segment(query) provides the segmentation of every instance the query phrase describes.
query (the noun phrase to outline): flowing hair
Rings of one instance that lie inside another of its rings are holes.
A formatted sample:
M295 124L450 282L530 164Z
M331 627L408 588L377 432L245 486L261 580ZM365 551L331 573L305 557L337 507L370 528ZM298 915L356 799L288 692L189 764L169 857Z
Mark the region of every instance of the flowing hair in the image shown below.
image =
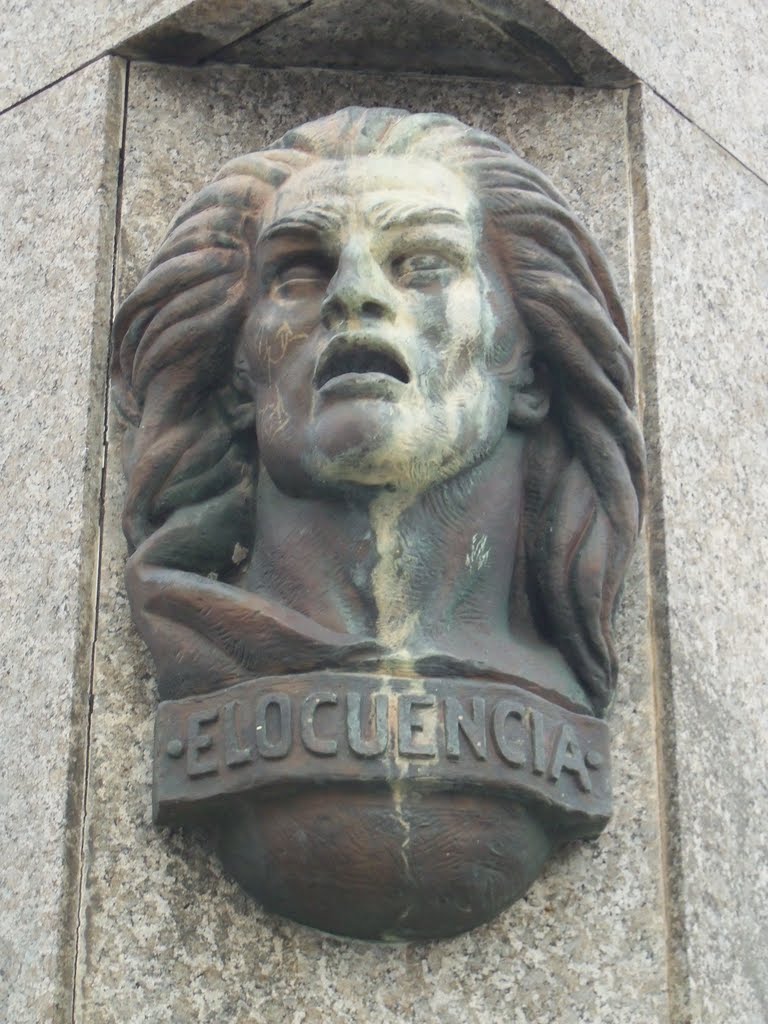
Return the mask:
M612 637L612 618L639 524L644 484L644 451L634 411L634 372L626 322L605 257L549 181L496 138L442 114L410 114L402 110L351 108L293 130L267 150L235 159L181 209L144 277L119 309L114 326L113 381L118 407L127 425L124 456L128 487L123 524L131 549L141 546L143 559L200 573L231 573L234 546L253 547L254 411L233 386L235 351L247 310L249 268L264 203L292 173L317 161L381 155L435 159L468 178L483 210L486 238L492 240L502 274L532 340L535 362L546 371L552 386L550 411L544 422L528 431L522 528L524 587L533 619L545 640L559 648L600 714L615 688L617 666Z

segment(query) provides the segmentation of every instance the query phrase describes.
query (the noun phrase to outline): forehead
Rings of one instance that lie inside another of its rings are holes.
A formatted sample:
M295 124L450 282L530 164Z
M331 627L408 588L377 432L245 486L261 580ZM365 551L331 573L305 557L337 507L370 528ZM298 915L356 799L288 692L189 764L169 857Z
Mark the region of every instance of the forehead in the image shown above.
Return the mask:
M321 161L292 175L276 192L263 211L262 233L277 221L310 210L318 215L318 227L322 228L325 213L329 230L351 222L381 229L396 225L400 216L422 214L422 220L472 225L479 220L478 201L464 178L432 160L403 157L365 157L341 161Z

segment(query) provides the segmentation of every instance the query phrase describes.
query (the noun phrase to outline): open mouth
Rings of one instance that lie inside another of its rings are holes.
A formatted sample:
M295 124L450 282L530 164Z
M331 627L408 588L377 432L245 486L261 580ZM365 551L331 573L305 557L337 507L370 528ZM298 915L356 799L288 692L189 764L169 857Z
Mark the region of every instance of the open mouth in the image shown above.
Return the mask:
M378 343L363 340L359 341L345 338L332 343L319 365L315 383L317 388L321 389L334 380L348 376L361 377L366 375L378 377L386 377L404 384L409 382L410 374L401 357L393 350Z

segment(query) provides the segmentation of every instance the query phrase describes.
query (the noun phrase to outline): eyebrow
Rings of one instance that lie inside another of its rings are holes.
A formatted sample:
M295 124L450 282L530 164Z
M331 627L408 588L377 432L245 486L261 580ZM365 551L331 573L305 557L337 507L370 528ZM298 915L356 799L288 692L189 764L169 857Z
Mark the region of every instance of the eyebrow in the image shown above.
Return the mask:
M464 216L457 210L451 207L437 206L409 205L399 203L386 199L374 205L369 212L373 226L380 229L385 230L395 227L402 228L429 225L436 223L457 225L467 227L467 222Z
M340 228L344 217L339 210L329 206L315 205L287 214L268 225L261 234L259 240L261 242L283 235L305 232L321 232Z
M377 202L367 211L373 226L381 230L415 227L436 224L445 224L468 227L465 217L456 209L439 205L429 206L403 203L387 198ZM343 225L344 213L340 208L326 204L317 204L287 214L268 225L260 235L259 243L286 235L311 232L339 231Z

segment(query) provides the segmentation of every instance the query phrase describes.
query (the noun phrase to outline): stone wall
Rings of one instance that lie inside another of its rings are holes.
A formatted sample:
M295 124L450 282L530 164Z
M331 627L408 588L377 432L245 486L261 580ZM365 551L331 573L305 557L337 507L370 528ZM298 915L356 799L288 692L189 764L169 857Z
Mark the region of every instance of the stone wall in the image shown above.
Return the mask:
M65 1020L71 1015L89 696L100 529L106 370L124 87L122 61L106 58L0 117L0 213L2 317L0 321L0 452L4 486L0 536L3 594L0 604L0 644L2 723L0 901L0 1019L11 1021Z
M334 4L215 2L119 5L95 12L76 2L61 16L6 0L0 4L10 55L0 93L1 296L0 459L7 485L0 531L5 599L0 606L3 666L0 873L0 1018L15 1022L130 1022L413 1021L758 1024L768 1019L768 876L765 869L768 708L765 642L768 455L766 341L762 315L768 283L766 125L768 15L758 0L730 0L709 14L693 4L604 6L593 0L492 4L506 19L505 45L476 36L486 78L376 75L366 65L352 72L261 70L221 63L265 54L263 31L301 38L298 20ZM494 923L450 942L388 947L333 940L265 914L223 876L203 834L157 830L151 823L149 755L155 696L150 664L130 624L122 577L125 549L119 525L122 486L117 425L107 415L105 370L112 299L134 284L178 204L230 156L260 147L292 125L351 103L443 110L498 133L553 178L607 250L633 321L652 483L645 529L627 585L619 626L622 681L609 721L614 741L615 817L600 840L564 851L523 899ZM110 49L183 63L213 55L196 70L98 55ZM598 86L541 85L553 68ZM546 52L508 23L526 26L551 47Z
M763 315L768 278L768 185L655 95L644 92L641 105L645 180L647 273L653 340L646 335L646 436L653 468L652 531L654 538L654 635L664 731L663 753L669 846L666 865L671 915L671 955L679 1002L673 1020L758 1022L768 1019L768 974L755 951L768 948L768 877L765 860L766 845L768 702L766 629L768 540L765 512L768 500L768 335Z

